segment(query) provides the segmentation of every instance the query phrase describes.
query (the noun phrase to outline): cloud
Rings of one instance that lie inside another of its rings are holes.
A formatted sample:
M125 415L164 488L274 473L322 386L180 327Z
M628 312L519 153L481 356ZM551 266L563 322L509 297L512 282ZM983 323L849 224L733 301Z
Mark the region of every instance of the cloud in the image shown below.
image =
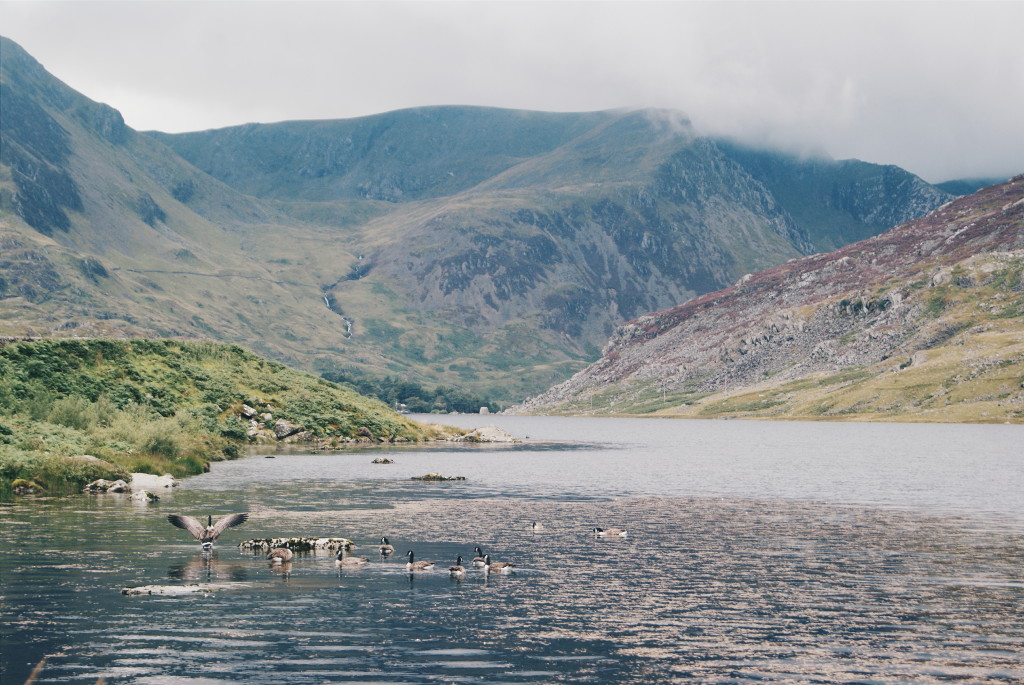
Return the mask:
M0 2L3 30L73 88L119 109L133 128L185 131L258 121L361 116L410 106L464 104L561 111L651 107L683 110L699 130L803 150L825 149L836 158L852 157L903 166L933 181L971 175L1008 175L1024 170L1024 141L1018 121L1024 106L1024 52L1019 49L1019 27L1024 25L1024 3L1002 2L236 2Z

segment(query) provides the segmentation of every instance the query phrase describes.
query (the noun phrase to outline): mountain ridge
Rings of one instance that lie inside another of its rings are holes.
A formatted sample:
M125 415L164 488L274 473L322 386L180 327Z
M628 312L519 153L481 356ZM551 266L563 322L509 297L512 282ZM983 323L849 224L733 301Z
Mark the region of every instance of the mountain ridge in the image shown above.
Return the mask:
M536 113L484 108L420 108L353 120L250 125L190 134L143 134L129 129L114 109L93 102L55 79L14 43L3 37L0 85L15 96L2 98L4 155L0 170L0 243L5 245L0 291L0 334L203 337L246 345L263 356L318 372L407 376L422 383L454 384L508 401L534 394L585 366L620 322L719 288L746 274L846 239L831 235L828 224L844 216L844 231L877 233L889 226L870 222L935 206L950 198L911 174L879 165L818 162L806 169L827 192L805 194L815 206L799 209L801 179L770 189L725 142L699 135L677 112Z

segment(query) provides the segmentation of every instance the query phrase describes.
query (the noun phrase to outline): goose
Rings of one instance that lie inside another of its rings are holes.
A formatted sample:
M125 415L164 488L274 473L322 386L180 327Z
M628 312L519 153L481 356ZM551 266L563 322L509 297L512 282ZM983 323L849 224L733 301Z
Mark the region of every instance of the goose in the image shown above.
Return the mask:
M543 530L543 524L539 522L535 521L531 524L531 528L533 532L537 532L538 531Z
M379 548L379 553L383 556L388 556L394 552L394 548L389 542L387 536L381 538L381 542Z
M481 567L485 565L485 556L483 552L479 546L474 549L476 556L472 562L475 567Z
M208 522L205 526L195 517L172 514L167 516L168 521L173 525L188 531L202 544L203 549L207 550L211 549L215 540L228 528L238 526L247 521L249 513L235 513L221 517L214 525L212 516L208 516Z
M369 563L368 559L364 557L354 557L347 554L345 547L342 547L338 553L336 559L336 564L343 566L361 566Z
M504 574L511 573L513 569L513 564L506 562L491 562L490 556L489 554L484 556L484 571L487 573L500 573Z
M433 568L435 562L425 561L415 561L413 551L408 551L407 554L408 561L406 565L406 570L409 572L416 572L425 571Z
M463 558L460 554L457 558L455 564L449 568L450 575L453 577L460 577L464 576L466 572L464 567L462 566Z
M285 546L275 548L270 551L266 558L273 563L282 563L291 561L294 555L292 550L286 542Z
M626 537L628 532L624 529L614 528L605 529L597 527L592 529L596 536L601 537Z

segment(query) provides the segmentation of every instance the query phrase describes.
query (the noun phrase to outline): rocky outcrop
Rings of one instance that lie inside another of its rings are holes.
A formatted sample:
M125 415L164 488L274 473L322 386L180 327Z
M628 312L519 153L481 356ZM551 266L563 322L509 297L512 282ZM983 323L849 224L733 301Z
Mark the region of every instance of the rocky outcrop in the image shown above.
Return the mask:
M170 474L157 475L142 473L131 473L130 487L133 491L156 490L162 490L179 486L179 481Z
M329 537L310 537L299 536L295 537L282 537L245 540L239 544L239 549L244 551L261 552L280 547L286 546L296 552L304 552L320 550L336 551L342 548L351 549L355 547L354 543L347 538Z
M302 426L294 423L285 419L277 419L273 425L273 430L275 437L279 440L283 440L304 430Z
M468 433L450 438L449 440L453 442L488 443L517 443L522 441L504 430L493 425L483 427L472 430Z

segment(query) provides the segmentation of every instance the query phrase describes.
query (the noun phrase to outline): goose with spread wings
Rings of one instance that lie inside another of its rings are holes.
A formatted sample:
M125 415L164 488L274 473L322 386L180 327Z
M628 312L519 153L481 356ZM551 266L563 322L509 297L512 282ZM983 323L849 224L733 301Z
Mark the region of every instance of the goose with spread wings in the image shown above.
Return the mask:
M203 549L208 550L212 548L214 542L226 529L240 525L248 520L248 513L234 513L219 518L215 524L209 515L206 527L195 517L173 514L167 516L168 520L172 525L190 532L202 545Z

